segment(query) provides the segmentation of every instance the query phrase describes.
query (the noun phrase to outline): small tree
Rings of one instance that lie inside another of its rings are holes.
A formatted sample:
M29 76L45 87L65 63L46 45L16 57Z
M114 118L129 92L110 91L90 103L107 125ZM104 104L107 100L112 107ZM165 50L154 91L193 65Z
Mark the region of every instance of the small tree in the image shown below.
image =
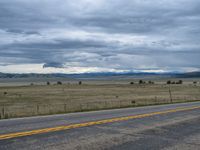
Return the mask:
M152 81L148 81L149 84L154 84L154 82Z
M182 84L184 82L182 80L178 80L180 81L176 82L176 84Z
M179 84L183 84L183 81L181 80L179 80Z
M168 79L167 84L171 84L171 81L169 80Z
M57 85L62 85L62 82L61 81L57 81Z
M144 81L143 80L139 80L139 84L144 84Z
M131 103L134 104L137 102L134 100L132 100Z
M49 85L50 85L50 82L48 80L46 84Z
M80 82L77 84L81 85L82 83L82 81L78 81Z

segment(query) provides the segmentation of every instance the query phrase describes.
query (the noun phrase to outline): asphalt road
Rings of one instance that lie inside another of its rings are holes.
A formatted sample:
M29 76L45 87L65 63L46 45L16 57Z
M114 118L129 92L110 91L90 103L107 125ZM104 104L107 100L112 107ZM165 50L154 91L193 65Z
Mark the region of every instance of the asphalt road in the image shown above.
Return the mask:
M153 106L121 109L98 111L90 112L65 114L61 115L42 116L16 119L0 120L0 150L69 150L96 150L100 149L113 150L132 150L136 149L153 150L161 149L168 150L200 150L200 102L193 103L173 104L167 105Z

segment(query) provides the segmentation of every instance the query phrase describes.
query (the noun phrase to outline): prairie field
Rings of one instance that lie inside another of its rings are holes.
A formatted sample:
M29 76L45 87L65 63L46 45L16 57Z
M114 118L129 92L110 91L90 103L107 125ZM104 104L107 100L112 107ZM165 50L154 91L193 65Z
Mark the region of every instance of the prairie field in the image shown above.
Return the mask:
M190 81L184 81L183 84L172 84L168 85L163 81L156 82L153 84L139 84L134 80L134 84L130 84L130 81L112 81L106 83L106 81L95 81L91 82L83 81L81 85L77 84L79 83L74 81L72 82L64 82L63 81L61 85L57 85L56 82L50 82L50 85L46 85L45 82L30 85L18 85L0 86L0 114L1 118L22 117L27 116L42 115L72 112L105 109L125 107L131 107L145 105L161 104L174 102L178 102L195 101L200 100L200 84L195 84Z

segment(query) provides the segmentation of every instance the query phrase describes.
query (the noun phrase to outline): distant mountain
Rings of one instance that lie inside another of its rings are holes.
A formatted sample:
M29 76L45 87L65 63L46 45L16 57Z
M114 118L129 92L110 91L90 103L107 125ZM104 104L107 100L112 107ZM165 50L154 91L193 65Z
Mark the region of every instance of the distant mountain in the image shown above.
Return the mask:
M0 73L0 78L35 78L50 77L54 77L50 74L37 74L33 73L27 74L22 74L8 73Z
M177 74L176 77L187 78L196 78L200 77L200 72L189 72L187 73Z
M200 77L200 72L181 73L146 73L142 72L136 73L132 72L120 73L108 72L104 72L102 73L92 73L74 74L64 74L60 73L46 74L28 73L24 74L8 73L0 73L0 78L85 78L102 77L106 77L119 76L124 77L129 76L133 77L148 76L153 76L166 77L189 78Z

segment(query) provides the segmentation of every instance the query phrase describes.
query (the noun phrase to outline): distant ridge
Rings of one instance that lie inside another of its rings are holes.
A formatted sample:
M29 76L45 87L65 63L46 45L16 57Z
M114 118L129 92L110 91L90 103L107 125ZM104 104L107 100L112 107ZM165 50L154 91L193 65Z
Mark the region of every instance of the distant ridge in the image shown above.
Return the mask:
M54 77L50 74L41 74L31 73L23 74L9 73L1 73L0 71L0 78L35 78L50 77Z
M190 72L186 73L178 74L175 76L179 77L184 78L196 78L200 77L200 72Z
M56 73L48 74L30 73L25 73L21 74L13 73L1 73L0 71L0 78L82 78L99 77L103 77L120 76L125 76L123 77L130 76L137 76L135 77L144 76L151 76L168 77L172 77L187 78L191 78L200 77L200 72L196 72L182 73L173 73L175 72L169 73L154 73L136 72L131 72L121 73L109 72L91 73L73 74L68 74Z

